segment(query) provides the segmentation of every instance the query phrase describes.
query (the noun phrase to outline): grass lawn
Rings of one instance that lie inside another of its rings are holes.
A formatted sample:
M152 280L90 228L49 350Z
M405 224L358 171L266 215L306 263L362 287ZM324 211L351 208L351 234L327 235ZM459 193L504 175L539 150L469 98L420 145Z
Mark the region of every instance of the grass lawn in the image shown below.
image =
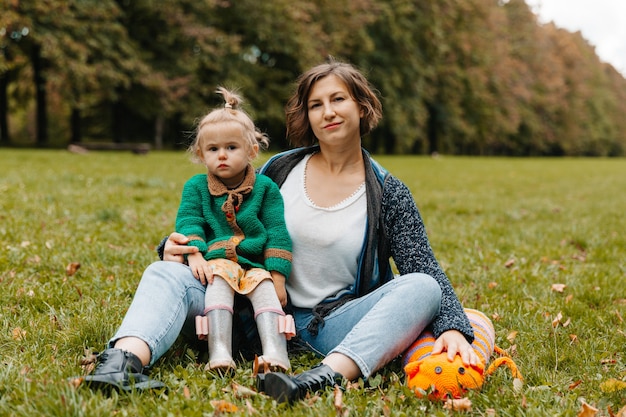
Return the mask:
M84 372L79 363L87 350L100 351L122 320L144 268L157 258L153 247L172 229L184 180L202 168L190 163L183 152L153 152L145 156L108 152L77 155L62 151L0 149L0 416L208 416L220 413L219 399L236 406L239 410L223 414L277 416L374 416L457 415L439 403L417 398L405 385L400 364L393 363L366 383L360 381L343 393L343 404L336 410L332 391L292 406L277 405L264 395L244 396L232 384L253 388L251 362L242 362L234 378L207 377L201 354L181 340L154 368L152 375L170 386L170 391L106 395L70 385L66 379ZM598 409L597 416L613 416L626 402L626 159L529 159L387 156L377 159L411 188L427 225L432 246L466 307L479 309L492 318L496 329L496 344L511 353L525 379L521 389L515 389L510 372L504 367L488 378L482 390L468 393L472 408L463 415L482 416L577 416L584 402ZM308 353L291 357L295 373L317 361ZM81 265L73 276L65 268L73 262Z

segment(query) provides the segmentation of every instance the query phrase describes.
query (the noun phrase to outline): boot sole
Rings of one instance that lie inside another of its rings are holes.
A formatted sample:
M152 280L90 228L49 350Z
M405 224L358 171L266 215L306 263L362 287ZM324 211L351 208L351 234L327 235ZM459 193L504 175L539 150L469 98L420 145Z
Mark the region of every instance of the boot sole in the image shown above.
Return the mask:
M120 392L142 391L156 389L167 389L167 386L163 382L152 380L141 382L124 384L124 383L110 381L97 379L92 377L90 378L85 378L83 382L85 384L91 389L98 390L106 393L114 390Z

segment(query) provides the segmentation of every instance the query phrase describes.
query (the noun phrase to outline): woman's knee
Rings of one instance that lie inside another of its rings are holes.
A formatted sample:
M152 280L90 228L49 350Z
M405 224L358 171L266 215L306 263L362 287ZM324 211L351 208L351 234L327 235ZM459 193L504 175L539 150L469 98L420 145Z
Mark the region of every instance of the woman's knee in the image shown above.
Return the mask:
M144 271L142 277L142 282L162 282L168 287L179 285L190 286L196 285L202 287L201 283L193 277L191 270L185 265L176 262L158 261L149 265Z
M435 307L438 309L441 303L442 297L442 291L440 285L434 278L427 274L421 273L412 273L396 278L402 280L401 290L407 300L418 300L430 302Z

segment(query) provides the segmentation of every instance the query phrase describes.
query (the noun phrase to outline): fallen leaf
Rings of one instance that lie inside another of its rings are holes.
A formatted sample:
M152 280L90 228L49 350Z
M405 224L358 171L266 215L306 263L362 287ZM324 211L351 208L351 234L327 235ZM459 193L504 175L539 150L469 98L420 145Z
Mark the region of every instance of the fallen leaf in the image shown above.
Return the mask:
M569 318L561 325L564 327L568 327L571 323L571 318Z
M236 405L224 400L212 400L211 402L210 400L211 407L212 405L214 409L217 414L225 412L236 412L238 411L238 407Z
M248 399L245 400L245 401L248 414L258 414L258 412L252 405Z
M626 417L626 406L622 407L615 416L616 417Z
M444 405L444 409L456 411L471 411L472 407L471 399L470 401L468 397L456 399L447 399Z
M573 334L570 334L569 336L571 343L574 343L578 341L578 339L577 335Z
M511 331L507 336L507 340L512 344L515 340L518 333L518 331Z
M75 388L78 388L82 383L84 379L85 378L79 377L75 378L73 378L69 380L70 385Z
M257 392L251 389L241 385L234 382L232 382L231 385L232 390L234 394L237 398L248 397L254 396L258 394Z
M561 312L560 311L552 322L552 326L556 328L560 323L560 322L563 317Z
M343 403L343 392L340 386L339 385L335 385L334 390L334 407L338 414L340 414L344 406Z
M81 266L79 262L72 262L66 266L66 274L69 276L73 276Z
M566 284L556 283L554 284L552 284L551 288L553 291L562 293L567 286Z
M577 416L580 417L592 417L596 415L599 410L584 402L582 404L581 410Z
M185 399L190 399L191 397L190 391L188 387L189 386L184 386L183 391L183 395Z
M571 390L572 390L579 386L582 382L582 380L577 380L569 385L568 389Z
M491 289L493 289L497 287L498 285L498 283L496 282L491 282L488 284L488 288Z
M27 333L27 332L19 327L17 327L12 330L12 338L15 340L23 340L25 337Z
M515 259L514 258L510 258L512 259L507 260L504 265L507 269L508 268L512 267L515 263Z

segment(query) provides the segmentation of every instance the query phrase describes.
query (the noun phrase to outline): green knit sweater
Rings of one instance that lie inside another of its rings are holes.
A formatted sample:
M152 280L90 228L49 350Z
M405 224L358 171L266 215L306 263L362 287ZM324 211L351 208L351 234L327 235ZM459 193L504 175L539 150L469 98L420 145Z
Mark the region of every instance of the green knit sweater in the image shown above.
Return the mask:
M224 258L237 262L246 269L254 267L280 272L287 278L291 269L291 241L285 224L283 200L277 185L266 176L254 173L254 169L249 165L244 182L234 190L227 189L220 180L210 174L198 174L189 179L185 184L176 220L176 231L191 238L189 244L198 247L206 260Z

